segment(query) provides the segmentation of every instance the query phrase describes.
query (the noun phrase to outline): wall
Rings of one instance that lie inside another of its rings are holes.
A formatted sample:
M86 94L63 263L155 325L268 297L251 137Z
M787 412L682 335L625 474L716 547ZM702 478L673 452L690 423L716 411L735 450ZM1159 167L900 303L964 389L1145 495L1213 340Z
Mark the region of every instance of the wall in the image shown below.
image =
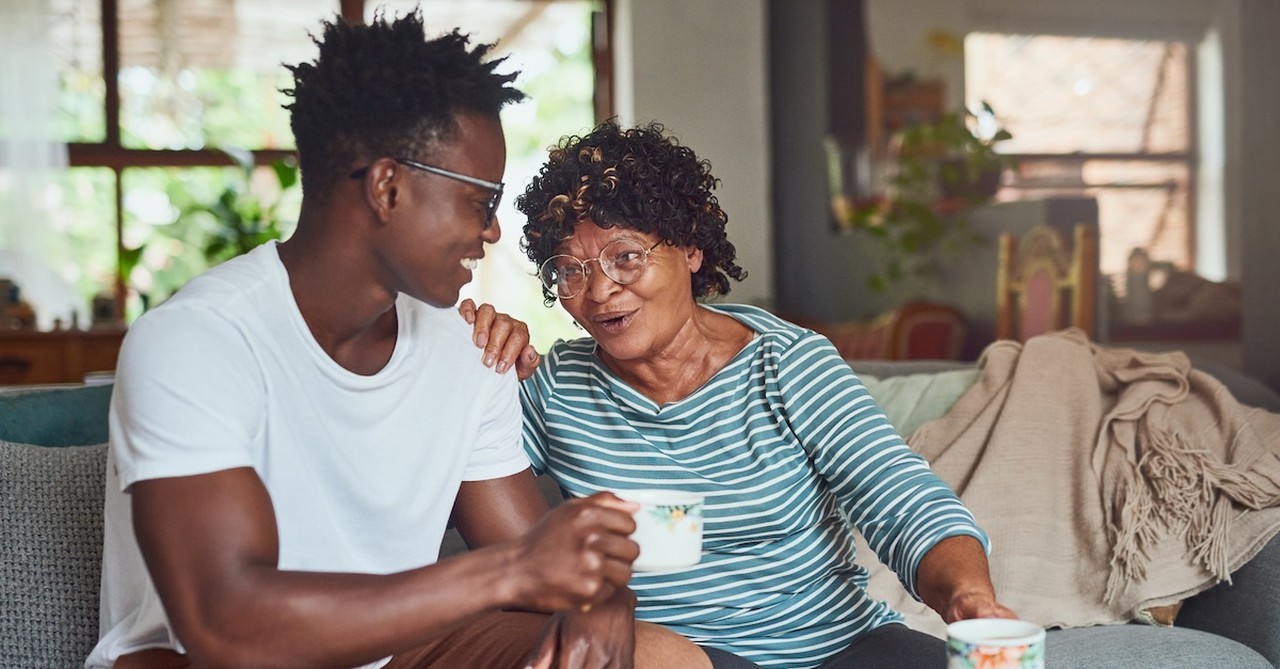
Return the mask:
M616 0L614 39L617 113L622 124L636 124L657 120L701 157L711 162L713 174L722 181L716 195L729 216L728 235L737 248L737 262L748 271L748 278L733 287L728 301L770 305L773 292L772 218L769 207L769 161L766 94L764 0Z
M1228 68L1228 105L1238 113L1228 112L1228 179L1232 186L1228 193L1228 202L1238 202L1241 235L1242 277L1244 284L1243 369L1280 390L1280 317L1280 265L1275 258L1280 252L1280 190L1274 184L1280 169L1280 83L1275 69L1280 62L1280 41L1275 40L1280 27L1280 4L1271 0L1239 0L1239 52L1230 56L1239 62L1239 68Z

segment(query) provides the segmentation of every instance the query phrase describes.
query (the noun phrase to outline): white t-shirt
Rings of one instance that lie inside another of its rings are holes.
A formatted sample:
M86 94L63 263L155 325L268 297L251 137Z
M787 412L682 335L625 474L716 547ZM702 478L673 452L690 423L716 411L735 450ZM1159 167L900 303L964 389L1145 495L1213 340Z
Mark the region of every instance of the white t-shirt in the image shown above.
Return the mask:
M480 364L481 352L471 343L471 328L451 309L438 309L402 295L397 299L398 333L394 352L383 370L366 377L351 372L335 363L314 340L292 297L287 274L273 242L210 270L133 324L121 351L110 416L100 640L85 666L106 668L121 654L149 647L182 648L167 621L134 539L128 489L135 481L252 466L270 493L279 533L280 570L390 573L434 563L460 482L513 475L530 466L520 444L520 416L515 374L498 374Z

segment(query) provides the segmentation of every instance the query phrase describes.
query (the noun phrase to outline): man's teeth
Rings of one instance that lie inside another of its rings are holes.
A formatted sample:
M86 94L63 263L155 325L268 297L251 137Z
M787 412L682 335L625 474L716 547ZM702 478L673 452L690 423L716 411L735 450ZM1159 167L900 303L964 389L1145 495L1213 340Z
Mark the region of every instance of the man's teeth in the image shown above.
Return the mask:
M474 271L478 266L478 260L473 258L463 258L461 261L461 265L466 269Z

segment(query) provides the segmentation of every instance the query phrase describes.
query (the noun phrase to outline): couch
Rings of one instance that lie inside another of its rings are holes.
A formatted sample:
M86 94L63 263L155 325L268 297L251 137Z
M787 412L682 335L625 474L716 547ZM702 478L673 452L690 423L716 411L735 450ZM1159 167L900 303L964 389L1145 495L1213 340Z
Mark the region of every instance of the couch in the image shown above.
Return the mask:
M96 641L102 537L103 478L109 385L32 390L0 390L0 602L0 668L78 667ZM1133 624L1050 631L1046 647L1049 668L1164 667L1271 667L1280 665L1280 540L1272 540L1264 550L1232 575L1232 583L1217 586L1186 601L1173 627ZM853 366L882 401L899 430L907 432L944 411L976 376L972 363L853 361ZM1280 395L1230 369L1213 369L1242 402L1280 412ZM892 382L897 377L927 382L927 392L901 393L909 385ZM466 549L452 532L442 551L447 554Z

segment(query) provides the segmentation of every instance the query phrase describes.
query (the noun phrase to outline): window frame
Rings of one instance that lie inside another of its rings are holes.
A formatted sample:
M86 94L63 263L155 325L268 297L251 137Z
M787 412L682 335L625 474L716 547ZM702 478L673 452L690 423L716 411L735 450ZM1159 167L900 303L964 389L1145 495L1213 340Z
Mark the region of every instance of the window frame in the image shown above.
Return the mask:
M69 168L109 168L114 176L113 200L117 268L124 254L124 170L132 168L159 167L163 168L230 167L236 164L226 153L215 149L141 149L124 147L121 141L119 72L121 64L119 22L119 0L99 0L100 7L102 58L102 75L104 80L105 134L101 142L70 142L66 143ZM595 85L595 112L598 121L613 115L613 63L611 28L614 23L614 0L603 0L603 16L593 16L591 30ZM296 151L289 149L255 149L250 150L254 167L265 167L280 159L296 158ZM128 284L116 271L112 290L115 322L124 323ZM366 3L377 0L337 0L339 14L346 21L363 22Z
M1198 104L1200 75L1197 48L1192 41L1179 37L1130 36L1106 35L1110 39L1158 41L1183 44L1186 61L1186 76L1187 149L1182 151L1142 151L1134 152L1112 151L1099 152L1077 151L1066 153L1040 152L1008 152L996 150L1019 165L1040 162L1084 164L1091 161L1117 163L1127 162L1142 163L1182 163L1187 171L1186 236L1182 243L1186 250L1187 270L1194 270L1198 265L1197 251L1198 219L1197 197L1200 187L1200 124ZM1017 182L1017 174L1015 169L1014 181L1001 187L1009 192L1032 191L1060 191L1065 194L1079 194L1092 190L1116 190L1128 188L1156 188L1157 184L1095 183L1074 187L1033 184L1022 185ZM1059 34L1034 31L1006 30L973 30L977 32L1004 35L1039 36L1060 36Z

